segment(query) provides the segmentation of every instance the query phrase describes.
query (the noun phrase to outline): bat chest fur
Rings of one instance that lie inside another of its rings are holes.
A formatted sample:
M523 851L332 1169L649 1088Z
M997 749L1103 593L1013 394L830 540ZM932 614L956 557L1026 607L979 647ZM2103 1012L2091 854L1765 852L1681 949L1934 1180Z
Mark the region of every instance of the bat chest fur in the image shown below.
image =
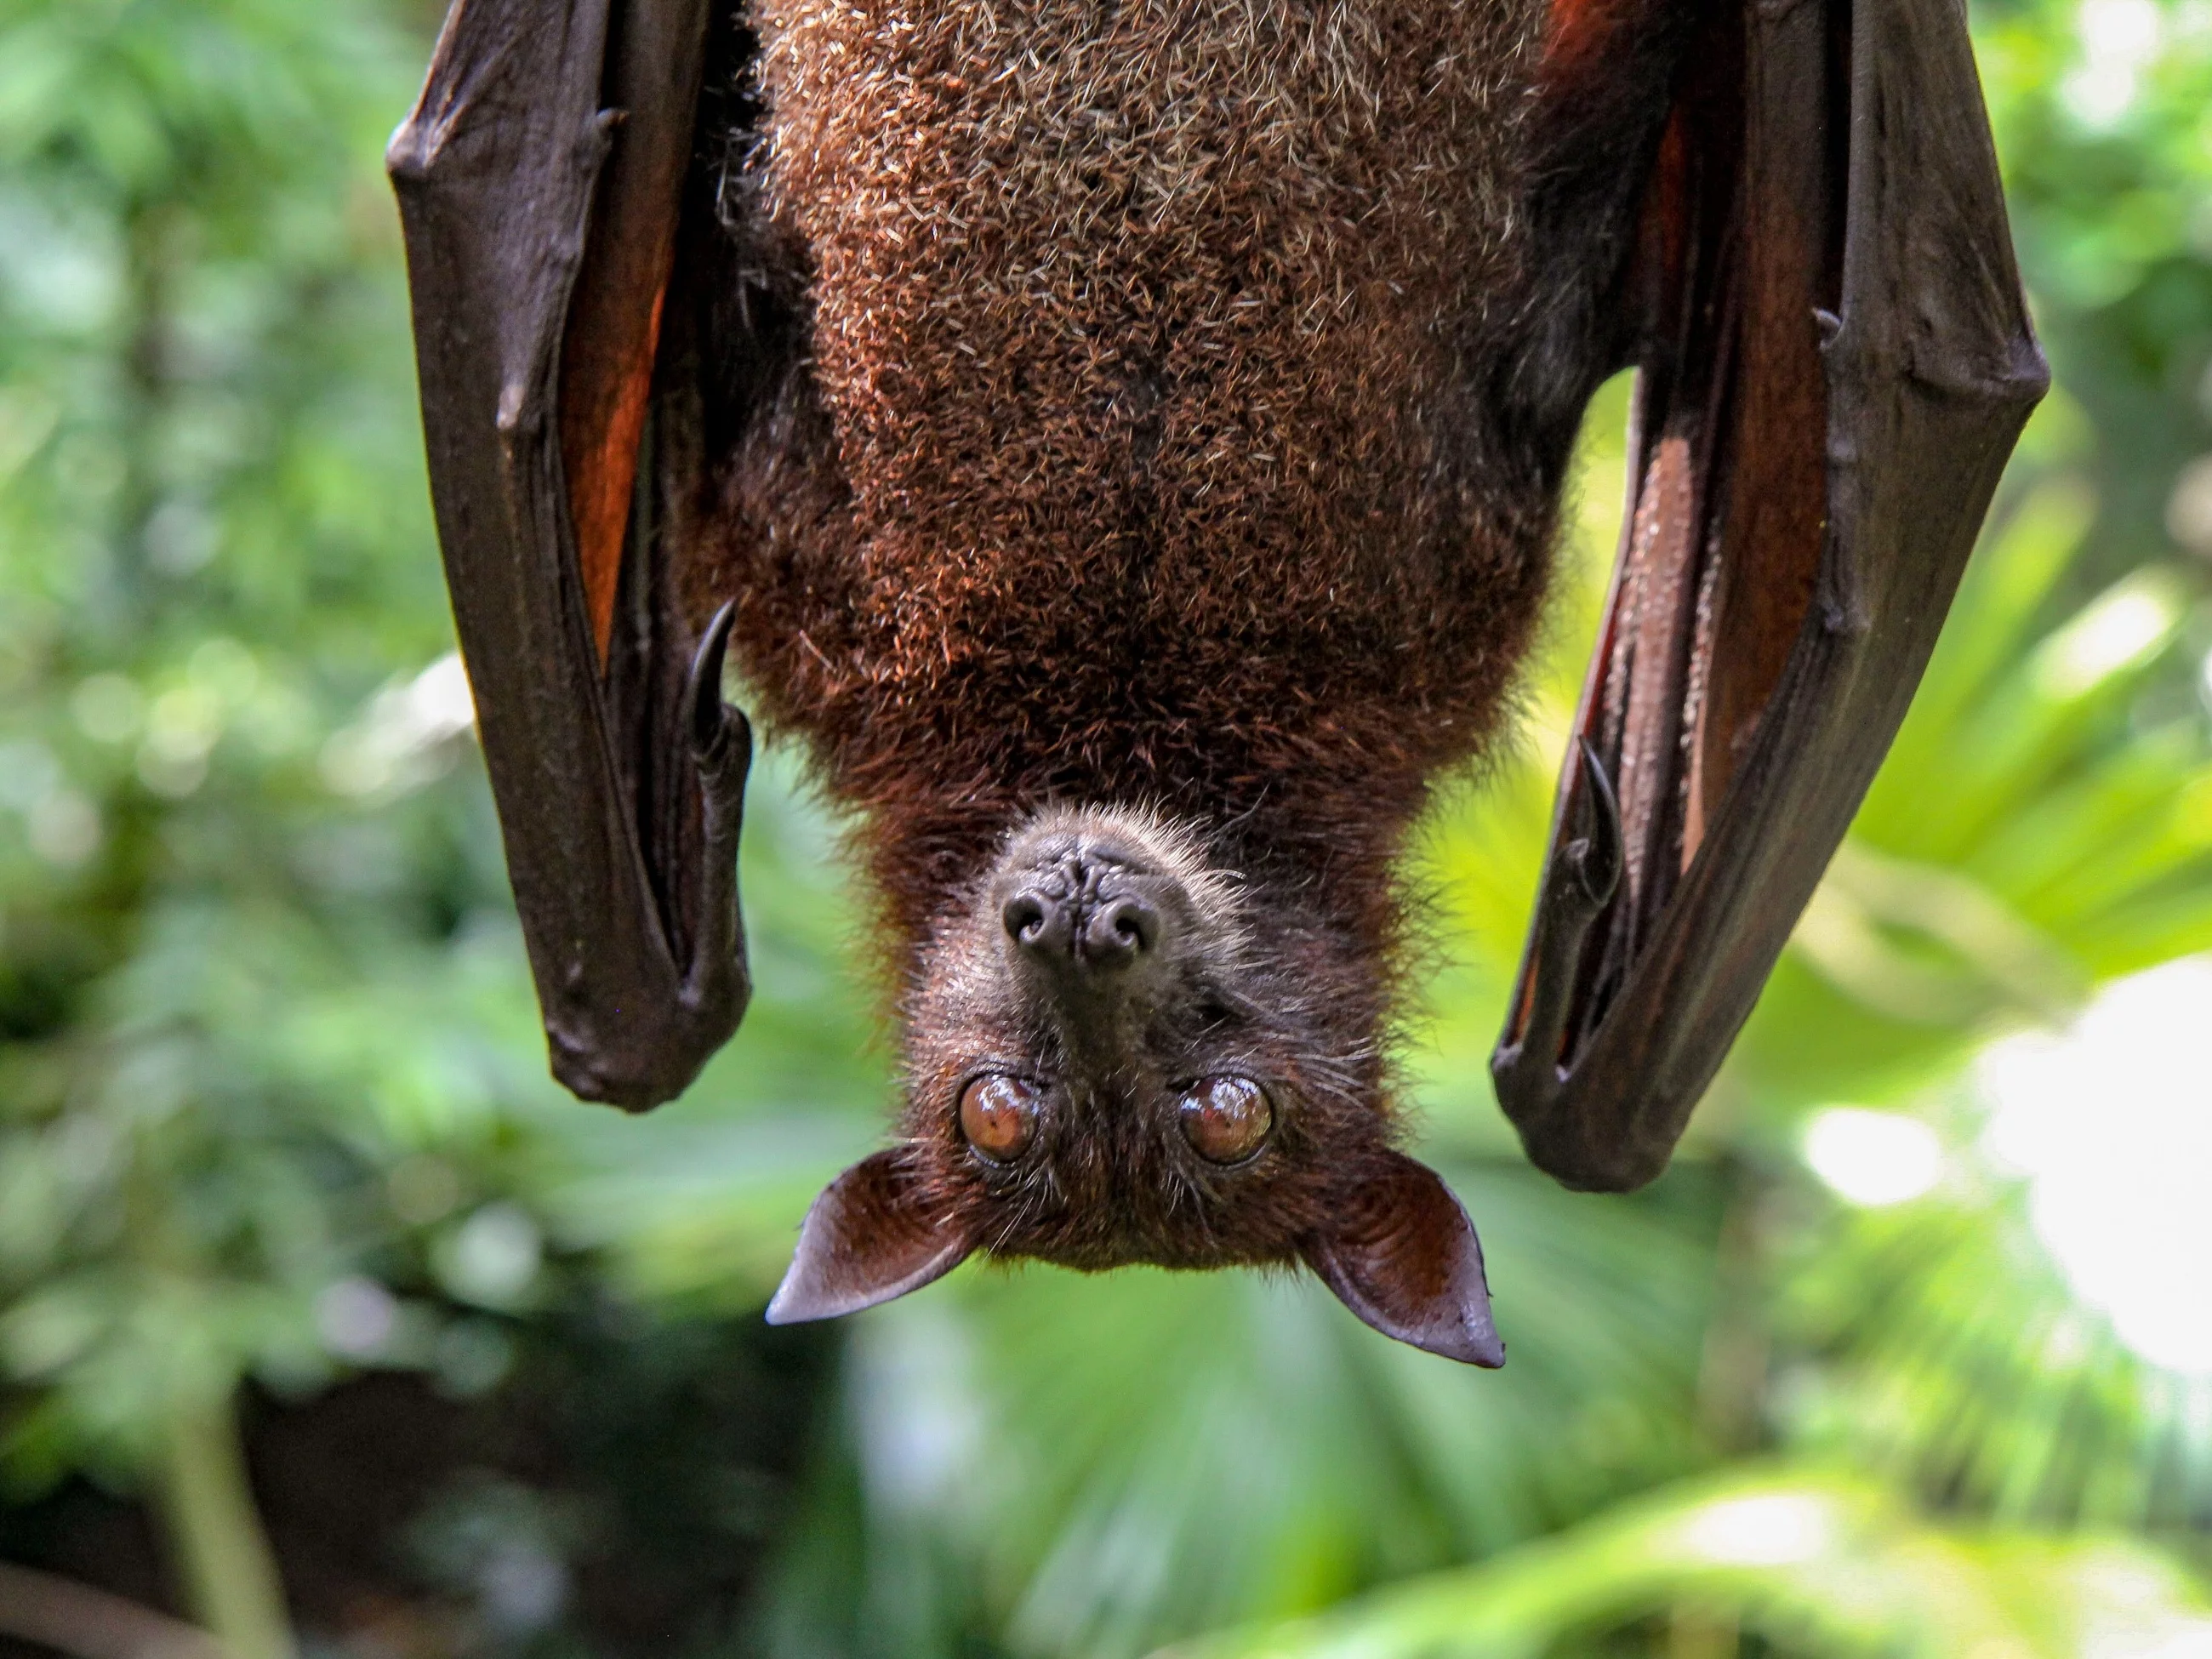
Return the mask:
M1516 217L1534 7L1523 0L766 0L757 9L768 123L748 183L805 270L806 345L773 422L756 423L731 470L729 561L748 603L738 647L774 720L811 736L836 788L869 805L926 787L1150 798L1217 812L1283 775L1407 781L1472 750L1492 722L1539 603L1550 516L1547 487L1486 465L1480 384L1516 272Z

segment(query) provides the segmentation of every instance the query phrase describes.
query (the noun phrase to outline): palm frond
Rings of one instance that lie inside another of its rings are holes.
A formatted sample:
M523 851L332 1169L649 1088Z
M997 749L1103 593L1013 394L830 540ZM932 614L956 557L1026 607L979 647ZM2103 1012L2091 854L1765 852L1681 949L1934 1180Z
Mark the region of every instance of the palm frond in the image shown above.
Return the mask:
M1179 1659L1540 1659L1559 1644L1685 1613L1765 1638L1786 1651L1829 1659L1949 1659L1984 1652L2069 1659L2085 1653L2180 1653L2212 1638L2212 1616L2198 1587L2172 1562L2137 1542L1960 1531L1932 1523L1866 1480L1832 1471L1776 1468L1674 1488L1477 1569L1414 1581L1312 1621L1253 1630L1170 1650Z

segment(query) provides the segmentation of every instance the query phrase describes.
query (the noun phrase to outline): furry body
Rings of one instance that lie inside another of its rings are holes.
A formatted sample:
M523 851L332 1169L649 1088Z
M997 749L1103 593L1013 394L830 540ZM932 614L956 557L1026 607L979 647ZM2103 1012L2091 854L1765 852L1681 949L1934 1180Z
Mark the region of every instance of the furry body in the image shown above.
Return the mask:
M1364 0L1357 6L1059 0L770 0L758 9L767 132L745 177L775 234L754 257L781 264L804 293L805 351L727 471L727 532L713 590L741 598L737 648L772 724L809 739L837 797L874 815L877 864L902 933L918 937L936 896L1023 812L1048 799L1146 800L1218 823L1244 819L1247 856L1387 865L1433 778L1492 734L1542 595L1557 470L1504 452L1483 405L1528 282L1529 104L1540 9L1527 0Z
M757 140L728 180L743 299L787 318L721 471L715 553L694 573L702 608L737 599L735 647L761 714L808 744L832 797L855 811L902 975L908 1099L900 1158L824 1213L873 1215L852 1237L914 1237L882 1218L901 1209L955 1218L974 1244L1087 1267L1310 1260L1345 1215L1372 1212L1382 1238L1401 1200L1432 1218L1440 1285L1474 1240L1442 1186L1395 1152L1385 1054L1401 926L1392 869L1436 780L1495 736L1544 594L1561 471L1603 342L1589 320L1626 199L1608 167L1612 212L1553 166L1540 72L1546 14L1537 0L761 0ZM1077 868L1142 883L1191 914L1148 990L1055 988L1018 961L1000 911L1008 892ZM1275 1112L1267 1150L1232 1174L1194 1160L1175 1131L1192 1091L1220 1076L1261 1080ZM1047 1129L1020 1168L997 1168L962 1141L958 1101L978 1074L1027 1079ZM1237 902L1188 903L1210 870L1231 873Z

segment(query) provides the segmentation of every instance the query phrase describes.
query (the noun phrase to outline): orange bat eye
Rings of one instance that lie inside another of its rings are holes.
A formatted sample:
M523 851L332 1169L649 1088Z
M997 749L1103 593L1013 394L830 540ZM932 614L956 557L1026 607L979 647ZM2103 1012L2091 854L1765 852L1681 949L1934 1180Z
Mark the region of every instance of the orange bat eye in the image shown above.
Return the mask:
M1226 1165L1243 1162L1257 1152L1273 1127L1274 1115L1266 1091L1258 1083L1243 1077L1226 1075L1203 1079L1186 1095L1180 1107L1180 1125L1183 1136L1194 1151L1211 1163Z
M960 1125L965 1140L981 1155L994 1162L1008 1162L1018 1157L1033 1140L1037 1118L1037 1091L1024 1080L1001 1073L977 1078L964 1088L960 1100Z

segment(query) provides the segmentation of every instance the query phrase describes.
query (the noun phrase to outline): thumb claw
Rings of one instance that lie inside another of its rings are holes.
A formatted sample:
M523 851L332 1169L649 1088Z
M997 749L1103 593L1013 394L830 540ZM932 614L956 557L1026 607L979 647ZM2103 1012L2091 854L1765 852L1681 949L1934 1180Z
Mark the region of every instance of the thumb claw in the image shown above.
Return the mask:
M1615 893L1625 864L1625 847L1616 795L1601 759L1585 739L1579 744L1584 787L1581 807L1587 830L1571 847L1575 875L1593 910L1603 908Z
M1577 740L1581 781L1572 811L1580 835L1565 845L1547 881L1535 927L1534 953L1524 971L1521 1001L1492 1059L1501 1103L1518 1123L1556 1097L1564 1080L1568 1026L1575 1003L1575 975L1589 933L1618 890L1625 868L1625 842L1615 792L1598 754L1587 740Z
M689 674L681 718L697 770L701 793L703 874L696 896L697 927L684 995L696 1007L733 1006L739 1018L750 994L738 890L737 857L744 817L744 797L752 752L750 726L742 711L722 700L721 683L736 609L732 601L718 611L699 644Z
M685 702L689 737L696 760L711 781L725 781L733 773L740 786L750 758L750 726L742 711L724 701L720 689L737 605L731 600L717 612L701 641L688 678Z

